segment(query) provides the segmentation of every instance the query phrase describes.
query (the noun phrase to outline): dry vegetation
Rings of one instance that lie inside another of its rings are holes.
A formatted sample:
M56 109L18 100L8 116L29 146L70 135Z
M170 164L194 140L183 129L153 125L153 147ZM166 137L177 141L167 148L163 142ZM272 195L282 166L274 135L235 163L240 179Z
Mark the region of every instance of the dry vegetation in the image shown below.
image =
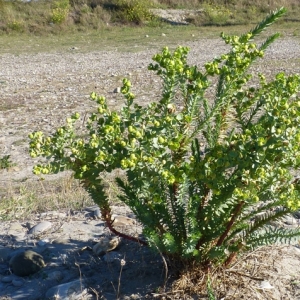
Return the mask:
M271 0L267 1L251 0L250 1L244 0L240 1L234 0L195 0L191 1L185 0L143 0L139 1L135 0L114 0L110 1L104 0L45 0L25 2L19 1L10 1L0 0L0 32L4 33L27 33L40 35L69 33L76 31L83 32L105 28L108 24L117 26L121 24L142 25L158 27L165 26L162 22L151 14L151 8L178 9L192 9L202 11L196 17L192 17L189 21L196 26L221 25L236 25L255 24L268 12L284 5L288 10L288 15L280 22L299 22L300 18L300 2L297 0Z

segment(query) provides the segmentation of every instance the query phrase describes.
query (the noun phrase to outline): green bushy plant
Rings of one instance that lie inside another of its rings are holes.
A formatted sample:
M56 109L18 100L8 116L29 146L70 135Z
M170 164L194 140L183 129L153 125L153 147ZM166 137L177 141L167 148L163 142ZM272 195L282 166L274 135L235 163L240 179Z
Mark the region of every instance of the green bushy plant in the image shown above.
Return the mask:
M54 24L59 24L63 23L66 19L69 13L70 7L69 0L58 0L53 2L52 13L51 19Z
M141 24L154 18L153 14L150 11L151 4L149 0L117 0L116 3L119 13L119 18L124 20L126 22L130 22L138 24Z
M238 253L265 244L288 240L300 234L300 229L286 229L269 227L268 223L290 213L299 208L299 185L292 174L300 165L300 101L299 97L300 75L286 75L280 72L272 81L267 81L263 74L253 75L249 72L249 67L264 54L269 45L280 36L276 32L259 45L253 41L261 32L283 15L285 9L281 8L271 14L251 31L239 37L222 34L222 39L232 47L230 51L205 64L203 70L187 64L188 48L179 46L173 53L167 47L153 57L154 62L148 67L163 79L162 98L143 107L134 102L135 95L131 91L131 82L124 78L121 91L125 98L125 106L118 112L110 110L104 97L92 92L91 97L98 105L98 110L89 117L86 126L88 137L82 138L75 133L74 124L81 116L75 112L67 121L66 125L57 129L53 135L46 136L41 132L30 133L30 153L31 157L44 156L49 162L34 166L34 174L56 173L67 169L72 171L100 208L103 218L113 233L153 246L170 257L199 261L205 268L211 264L229 264ZM115 180L120 188L119 199L131 208L143 225L146 242L120 233L113 226L110 206L100 174L111 171L123 169L126 176ZM256 217L259 212L266 212L262 217Z
M12 30L18 32L22 32L24 28L23 24L19 21L15 20L12 21L7 23L7 27Z
M1 157L0 160L0 169L8 169L13 166L15 165L10 159L10 155L5 155Z
M232 17L232 12L226 7L223 5L216 5L205 3L203 6L205 13L205 17L207 21L208 24L221 25L227 24L229 22L231 15Z

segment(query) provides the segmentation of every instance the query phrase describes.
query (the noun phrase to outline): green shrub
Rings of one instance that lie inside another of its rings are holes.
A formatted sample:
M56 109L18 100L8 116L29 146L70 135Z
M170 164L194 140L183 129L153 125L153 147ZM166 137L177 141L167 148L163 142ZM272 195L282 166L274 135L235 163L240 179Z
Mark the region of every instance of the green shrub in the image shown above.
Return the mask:
M154 18L153 14L149 11L151 4L149 0L116 0L116 4L118 8L118 18L126 22L136 23L137 24L141 24L151 20Z
M10 155L4 155L4 156L0 158L0 169L8 169L13 166L15 165L10 159Z
M86 140L75 134L74 124L80 117L77 112L67 119L67 124L48 137L41 132L30 133L30 153L32 157L43 156L48 158L48 163L34 166L34 174L56 173L69 168L99 206L103 217L111 231L128 239L113 227L110 206L100 174L123 168L126 178L115 178L120 190L118 198L132 209L143 226L143 232L148 244L168 256L188 261L197 261L204 267L214 264L229 264L238 253L265 244L288 240L300 234L300 229L286 229L269 227L268 223L292 212L299 207L299 184L292 174L300 165L300 100L298 96L300 85L300 75L287 76L283 73L277 74L274 80L267 82L263 74L258 74L258 78L248 72L252 63L263 56L266 49L280 34L273 34L259 46L253 40L286 11L282 8L271 14L250 32L239 37L221 34L222 39L231 46L231 50L206 64L203 71L187 64L188 47L178 47L172 54L167 47L153 57L154 63L149 65L149 69L155 71L163 80L162 96L159 102L152 102L146 108L134 103L135 96L130 92L131 82L124 78L121 91L125 97L125 105L120 112L110 111L105 98L92 92L91 97L98 105L98 110L89 117L86 126L88 134ZM266 212L262 217L256 217L259 212ZM215 94L211 95L217 79Z
M22 32L24 28L23 24L19 21L15 20L12 21L7 23L7 27L12 30L18 32Z
M229 23L229 21L232 15L231 11L226 7L223 5L219 5L205 4L203 5L206 22L207 24L222 25Z
M70 7L69 0L58 0L53 2L52 13L51 19L54 24L59 24L63 23L66 19L69 13Z

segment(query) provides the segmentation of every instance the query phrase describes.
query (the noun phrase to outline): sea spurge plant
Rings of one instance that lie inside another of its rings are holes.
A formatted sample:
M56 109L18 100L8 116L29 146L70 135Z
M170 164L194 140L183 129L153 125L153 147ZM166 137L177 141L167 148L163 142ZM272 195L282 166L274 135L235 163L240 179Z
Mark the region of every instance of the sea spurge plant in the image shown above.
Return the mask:
M157 248L164 254L188 260L196 260L204 266L216 263L229 264L238 252L261 245L291 238L300 234L300 229L288 230L270 227L268 223L292 212L300 206L298 181L294 179L293 172L298 169L300 162L300 101L299 97L300 75L286 75L280 72L272 81L267 81L262 73L255 76L247 71L254 61L263 57L266 49L280 35L274 34L259 45L254 42L255 37L284 13L283 8L272 13L250 32L239 37L222 34L222 39L231 46L231 50L207 63L202 69L187 64L188 47L179 47L172 52L166 47L154 57L148 69L157 73L163 80L161 100L141 106L134 102L135 95L131 91L131 82L124 78L122 90L126 103L119 112L111 111L104 97L93 92L90 98L98 104L98 109L90 115L86 123L87 139L76 136L74 124L79 117L77 113L67 119L67 123L48 138L40 132L30 134L30 153L32 157L43 156L49 158L47 164L34 166L35 174L45 174L71 169L100 208L103 218L114 233L129 238L114 228L108 199L100 174L118 169L124 170L124 177L115 179L120 189L119 199L131 208L143 225L145 240L132 239ZM217 79L217 84L213 96L212 88ZM258 212L266 212L262 217L257 217Z

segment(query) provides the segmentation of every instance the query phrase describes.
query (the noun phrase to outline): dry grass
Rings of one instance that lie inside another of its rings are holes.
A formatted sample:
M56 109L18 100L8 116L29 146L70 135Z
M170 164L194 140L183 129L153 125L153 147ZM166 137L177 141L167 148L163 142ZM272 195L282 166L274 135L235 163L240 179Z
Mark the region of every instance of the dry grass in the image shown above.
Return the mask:
M44 180L32 181L27 181L23 183L10 183L8 187L0 189L0 221L11 220L26 220L31 218L36 213L48 212L49 211L78 210L94 204L83 188L70 175L66 175L60 179L43 181Z
M281 258L292 259L290 263L295 263L293 253L289 258L290 248L287 246L263 246L243 255L232 264L230 268L220 267L212 267L207 273L194 264L186 265L183 270L179 279L173 283L172 290L169 294L176 295L177 298L166 298L170 299L199 299L224 299L237 300L244 299L259 300L292 299L290 296L299 293L299 282L298 284L299 276L288 275L285 264ZM273 288L261 288L262 282L269 282ZM289 270L291 275L294 272ZM281 269L285 269L281 274ZM193 298L187 298L188 295Z
M66 172L58 178L51 178L51 176L35 180L26 180L23 182L14 182L12 181L4 187L0 188L0 221L13 220L21 220L23 221L31 218L34 214L52 211L66 211L79 210L89 206L96 205L78 181L73 178L72 175ZM112 174L100 174L105 187L105 192L108 197L110 202L114 205L122 204L116 199L120 191L113 179L115 176L122 177L122 171L117 171Z

